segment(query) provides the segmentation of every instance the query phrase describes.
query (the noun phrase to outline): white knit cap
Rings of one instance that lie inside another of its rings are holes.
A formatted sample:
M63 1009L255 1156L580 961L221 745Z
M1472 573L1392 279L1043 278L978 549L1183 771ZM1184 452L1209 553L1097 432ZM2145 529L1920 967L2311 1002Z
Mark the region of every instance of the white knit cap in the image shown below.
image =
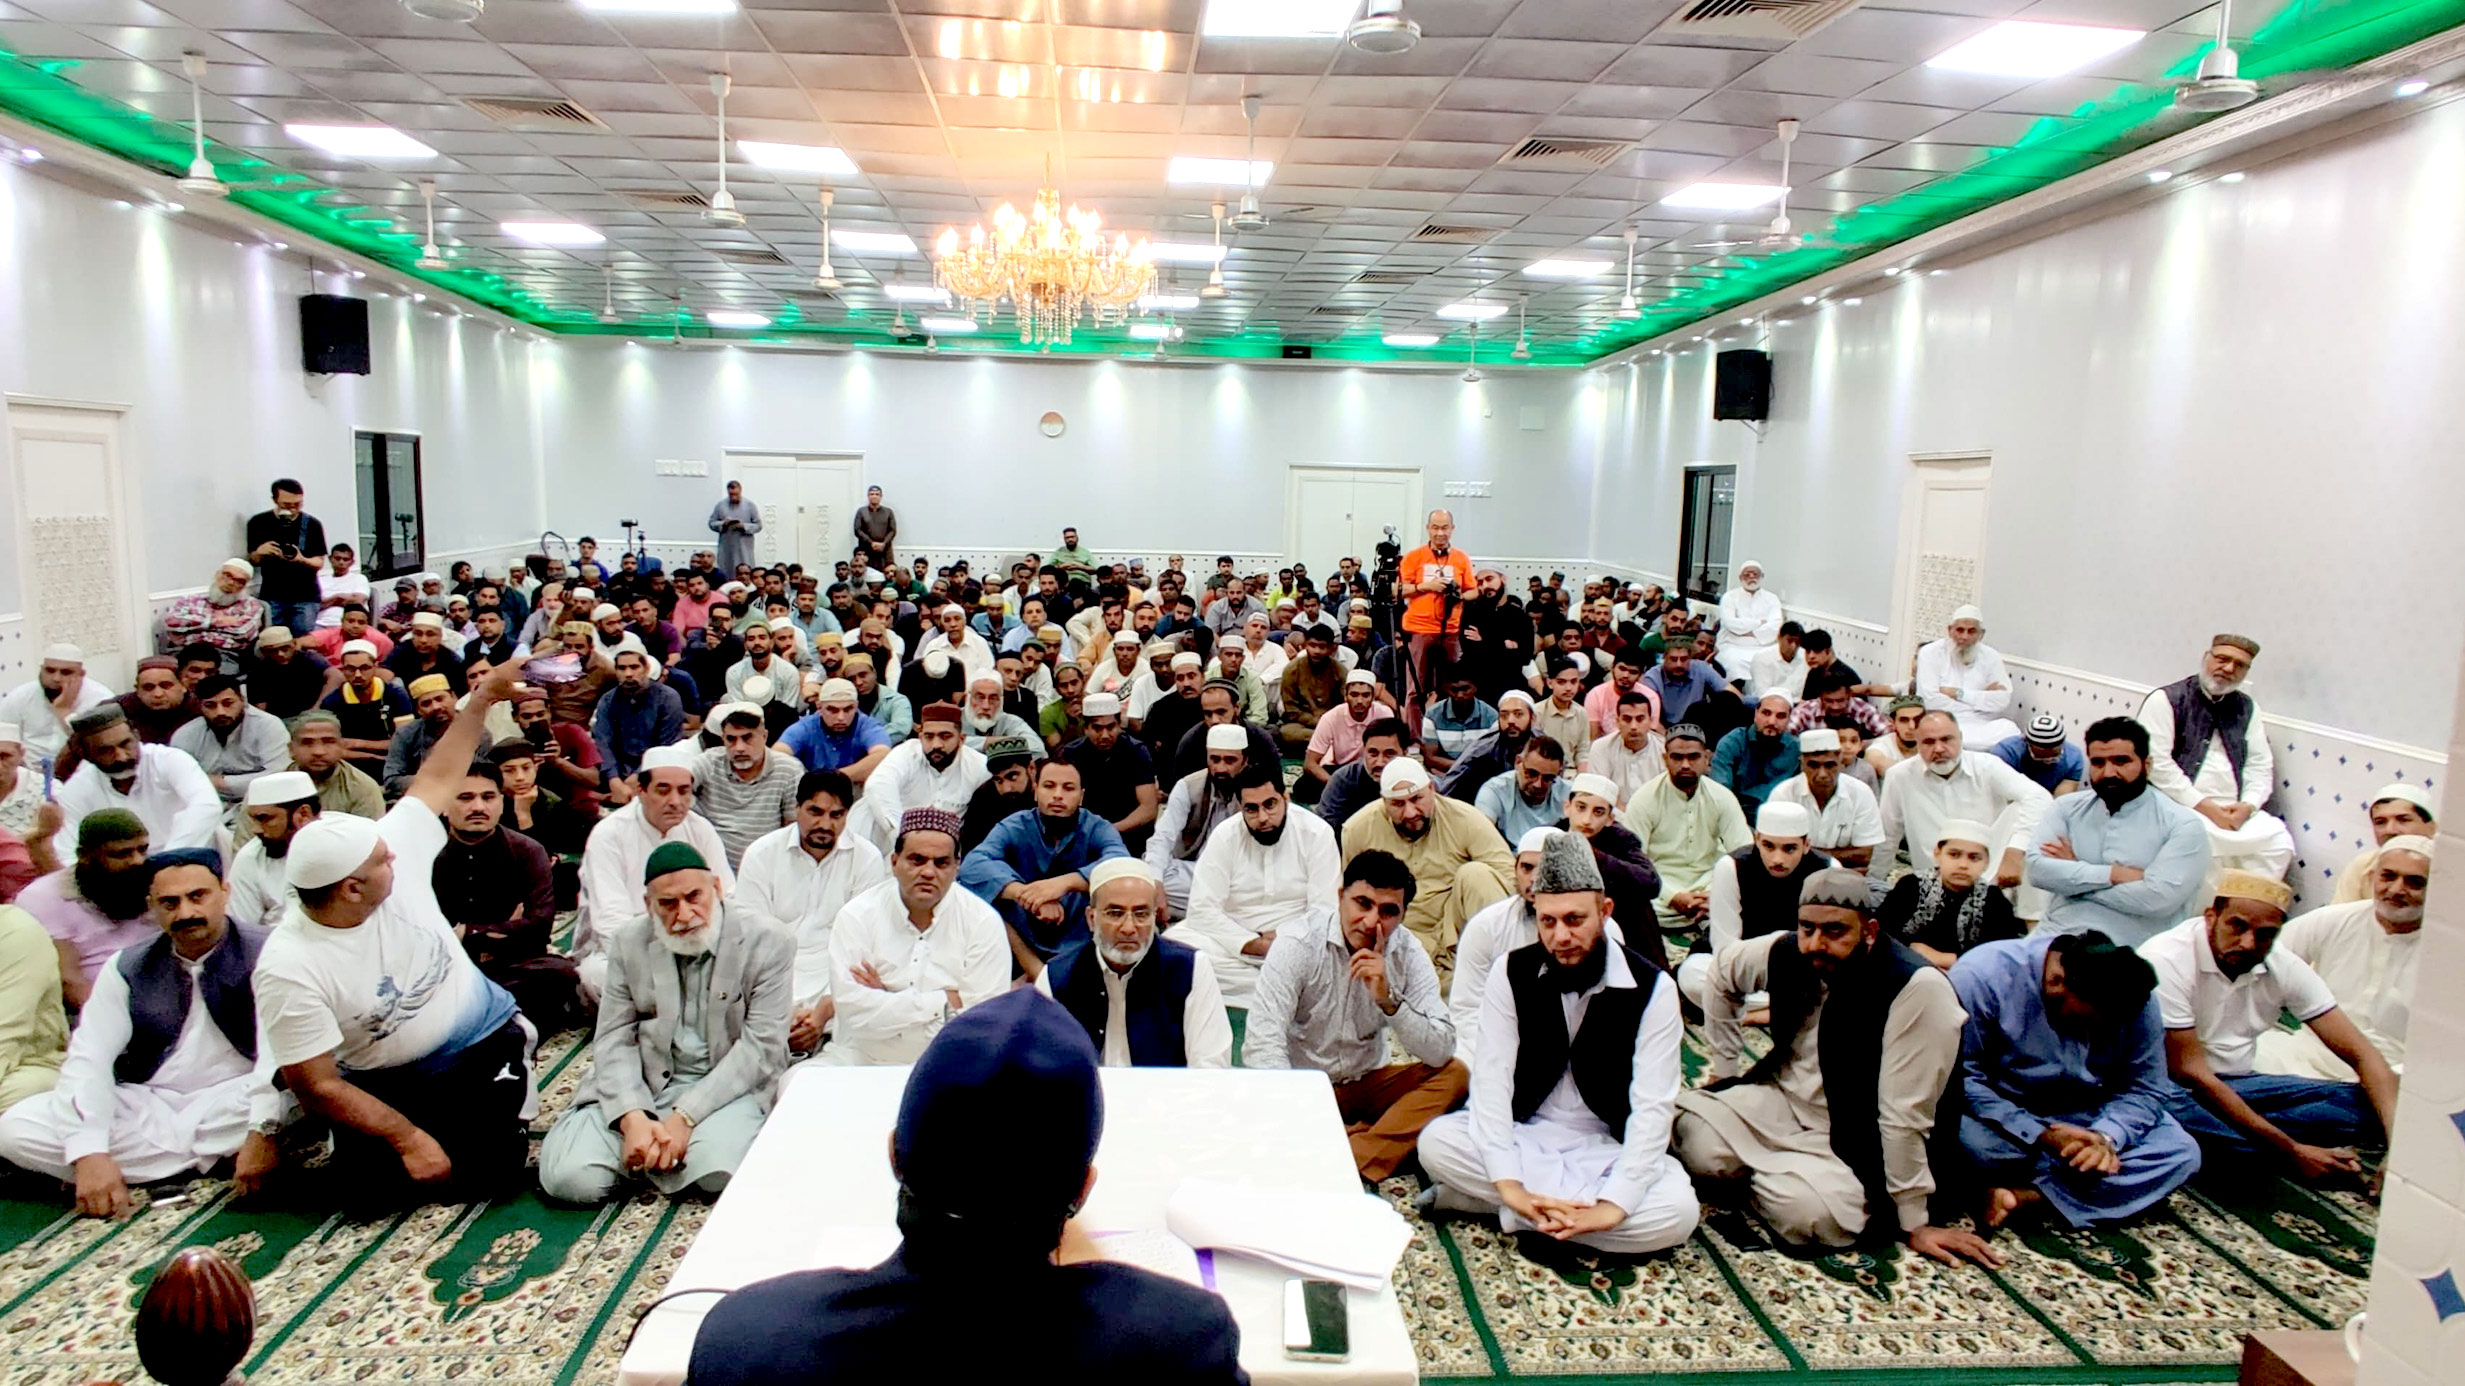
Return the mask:
M376 821L345 812L321 816L294 834L285 859L285 882L295 889L314 889L332 885L360 871L383 843Z
M1141 642L1141 638L1134 630L1125 628L1114 635L1110 643L1116 647L1123 645L1138 646Z
M1381 797L1388 799L1398 799L1408 797L1431 783L1429 775L1420 762L1411 758L1399 756L1389 763L1382 775L1380 783Z
M1528 829L1517 845L1516 854L1520 856L1527 853L1537 853L1542 851L1550 837L1562 830L1551 826L1543 825Z
M338 652L340 656L347 656L356 653L365 653L373 659L379 657L377 648L373 642L363 639L354 639L343 643Z
M1504 692L1498 700L1497 707L1502 709L1510 705L1521 705L1528 710L1536 708L1535 701L1529 693L1519 689L1511 689Z
M823 704L840 703L856 703L860 698L852 681L842 678L832 678L820 683L819 700Z
M1938 827L1937 841L1956 840L1975 844L1982 848L1991 847L1991 830L1986 824L1973 820L1956 818L1943 821Z
M1614 806L1617 802L1618 787L1615 781L1606 776L1593 772L1586 772L1575 775L1569 782L1569 795L1586 794L1600 798Z
M639 771L646 774L651 771L661 769L680 769L693 776L698 755L697 750L677 745L665 745L651 748L643 754L639 763Z
M775 632L784 631L792 631L796 628L793 619L783 616L769 621L767 625L769 629Z
M1195 652L1186 651L1174 654L1169 667L1176 672L1185 669L1204 669L1204 660Z
M944 649L936 648L923 656L922 663L925 674L930 678L937 679L947 677L951 661L950 657Z
M2382 787L2372 794L2367 802L2366 807L2387 801L2394 800L2411 804L2426 817L2435 817L2437 808L2429 793L2420 786L2403 782L2395 782Z
M573 603L596 602L596 594L590 589L586 587L576 587L571 589L565 594L568 602Z
M0 744L20 744L22 735L20 726L12 722L0 722Z
M413 628L423 628L444 630L444 620L438 613L423 611L413 615L409 623Z
M254 575L255 569L246 559L233 558L225 561L217 569L221 572L230 572L244 579Z
M1799 734L1799 747L1801 754L1808 753L1835 752L1842 749L1838 730L1828 727L1810 729Z
M764 675L748 675L740 687L741 695L750 702L758 704L769 701L775 695L776 687L772 680Z
M1204 748L1208 751L1246 751L1248 747L1247 733L1240 725L1228 723L1208 727Z
M602 602L593 607L589 619L594 623L614 617L621 617L622 613L618 607L611 603Z
M41 657L47 662L83 664L84 659L83 651L77 645L67 642L57 642L46 647Z
M1802 805L1784 802L1767 802L1759 810L1753 827L1757 835L1776 838L1809 836L1811 832L1812 817Z
M2427 860L2433 859L2435 850L2433 839L2417 834L2401 834L2380 845L2379 851L2383 857L2390 852L2407 852L2423 856Z
M1955 609L1946 619L1946 626L1966 620L1976 622L1982 629L1985 625L1981 610L1974 604L1963 604Z
M308 775L303 771L290 770L261 774L250 783L244 801L246 807L275 806L317 797L317 789Z
M1346 686L1358 685L1377 686L1377 679L1373 673L1365 669L1356 668L1349 673L1345 680Z
M1096 693L1085 696L1082 705L1082 717L1089 719L1101 716L1119 716L1122 712L1122 703L1118 696L1108 693Z
M1090 899L1110 883L1126 879L1139 880L1152 885L1158 882L1157 874L1139 858L1124 855L1101 860L1088 871L1089 891Z

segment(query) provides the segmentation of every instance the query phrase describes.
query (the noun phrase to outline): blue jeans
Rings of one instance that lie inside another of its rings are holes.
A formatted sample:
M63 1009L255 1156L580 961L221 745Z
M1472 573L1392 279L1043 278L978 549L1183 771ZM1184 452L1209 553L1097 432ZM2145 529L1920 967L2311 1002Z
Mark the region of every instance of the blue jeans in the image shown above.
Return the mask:
M314 600L299 602L267 602L269 624L279 624L289 629L295 637L304 637L312 631L320 608L320 603Z
M2373 1108L2361 1084L2267 1074L2226 1075L2223 1080L2259 1114L2296 1141L2318 1147L2377 1146L2386 1142ZM2169 1111L2195 1137L2212 1162L2224 1159L2257 1157L2264 1153L2248 1134L2207 1107L2188 1088L2170 1084Z

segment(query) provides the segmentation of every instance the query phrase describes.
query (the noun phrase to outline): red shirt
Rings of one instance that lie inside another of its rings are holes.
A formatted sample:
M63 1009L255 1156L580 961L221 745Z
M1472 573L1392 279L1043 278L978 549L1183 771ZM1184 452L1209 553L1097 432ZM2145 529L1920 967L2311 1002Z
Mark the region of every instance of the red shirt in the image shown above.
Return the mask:
M1422 593L1409 597L1402 624L1405 632L1412 634L1439 634L1460 631L1464 600L1472 594L1475 579L1469 558L1460 550L1451 549L1443 558L1426 545L1407 553L1399 566L1399 582L1410 587L1436 579L1443 570L1453 570L1456 581L1454 594Z

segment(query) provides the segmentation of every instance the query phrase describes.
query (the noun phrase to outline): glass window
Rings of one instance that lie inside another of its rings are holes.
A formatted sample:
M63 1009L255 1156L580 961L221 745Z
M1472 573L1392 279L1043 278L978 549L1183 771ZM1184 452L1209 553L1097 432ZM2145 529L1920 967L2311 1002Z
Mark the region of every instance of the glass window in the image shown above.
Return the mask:
M1677 572L1682 595L1698 601L1717 602L1728 586L1730 540L1735 498L1735 467L1692 467L1684 473L1682 500L1681 545Z
M424 517L421 482L420 439L415 435L359 431L355 436L355 464L362 568L372 579L420 571L424 568Z

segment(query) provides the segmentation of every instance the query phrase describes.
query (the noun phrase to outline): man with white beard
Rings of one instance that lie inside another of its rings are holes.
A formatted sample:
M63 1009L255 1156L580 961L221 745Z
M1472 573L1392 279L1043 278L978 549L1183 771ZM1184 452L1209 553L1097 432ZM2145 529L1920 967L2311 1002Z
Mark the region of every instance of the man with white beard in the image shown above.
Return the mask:
M1064 946L1036 976L1035 990L1060 1002L1087 1031L1105 1067L1228 1068L1232 1060L1232 1029L1213 972L1190 946L1157 937L1164 900L1162 883L1143 861L1114 856L1090 870L1086 936Z
M616 926L633 917L642 866L657 847L676 841L691 846L706 859L727 889L736 883L719 834L694 808L696 751L681 746L658 746L646 753L633 779L639 787L632 800L599 821L587 838L580 869L579 906L570 947L588 998L598 997L609 966L605 939Z
M1956 718L1948 712L1928 710L1918 720L1917 755L1890 768L1877 802L1883 833L1869 866L1870 885L1878 901L1888 892L1904 842L1909 863L1920 870L1930 858L1945 823L1961 819L1988 825L2001 849L1987 882L2000 889L2022 882L2025 847L2052 798L2047 791L1990 754L1965 750ZM2039 918L2042 910L2025 907L2037 893L2024 892L2021 918Z
M538 1170L541 1188L552 1199L583 1204L605 1202L628 1178L641 1178L664 1194L722 1191L759 1132L787 1060L796 945L785 933L725 907L722 880L702 853L682 842L669 842L652 851L643 870L644 915L636 915L606 935L608 964L585 1094L551 1129L541 1145Z
M2010 675L2001 655L1983 642L1982 612L1974 605L1962 605L1950 615L1944 638L1926 643L1918 650L1912 691L1931 709L1950 713L1958 720L1965 743L1989 748L2022 732L2005 714L2012 700Z
M2270 956L2293 956L2310 965L2334 996L2337 1006L2398 1073L2403 1071L2425 905L2434 849L2428 837L2403 835L2380 844L2373 867L2372 895L2362 901L2331 904L2288 921ZM2261 1072L2349 1083L2359 1081L2354 1070L2307 1026L2293 1031L2274 1029L2260 1036L2255 1067Z
M1731 682L1741 682L1750 678L1756 656L1775 648L1785 619L1781 602L1776 595L1763 589L1764 571L1759 563L1749 558L1737 566L1738 585L1720 598L1716 657Z
M2263 810L2274 789L2274 761L2260 711L2242 687L2259 650L2257 640L2234 633L2214 636L2198 673L2151 691L2136 718L2149 731L2149 782L2161 793L2200 814L2207 823L2216 868L2252 870L2282 880L2294 857L2295 845L2283 821Z
M1314 813L1293 811L1276 766L1249 765L1232 778L1232 792L1238 804L1237 820L1219 823L1209 834L1193 869L1187 916L1173 927L1174 936L1199 948L1209 959L1226 1004L1247 1010L1266 958L1281 930L1303 919L1336 893L1342 869L1334 830Z

